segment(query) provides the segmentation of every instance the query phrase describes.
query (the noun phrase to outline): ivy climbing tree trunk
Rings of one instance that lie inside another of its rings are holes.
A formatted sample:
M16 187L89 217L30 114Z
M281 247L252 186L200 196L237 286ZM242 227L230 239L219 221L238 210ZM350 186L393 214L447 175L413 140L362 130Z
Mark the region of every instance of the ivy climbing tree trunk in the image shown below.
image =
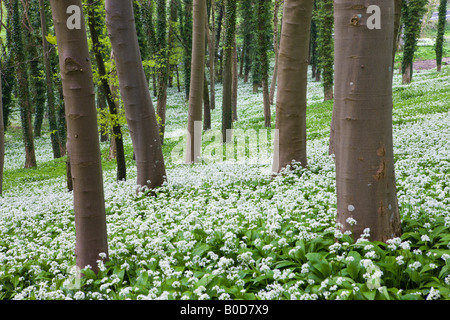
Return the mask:
M206 0L194 0L193 4L192 53L191 74L190 85L189 102L187 135L186 156L186 163L197 163L201 153L202 112L205 74L204 75L205 59L205 52L206 30L205 26L206 22Z
M167 90L169 71L169 56L167 50L166 27L167 29L166 16L166 0L157 0L157 14L156 37L158 49L157 57L158 65L158 79L157 102L157 119L161 141L162 144L164 140L165 125L166 121Z
M307 86L308 57L310 37L310 32L313 4L314 0L285 0L284 7L278 66L278 82L276 106L276 129L274 145L274 158L272 171L277 172L291 164L293 161L300 162L305 168L307 164L306 145L306 120Z
M392 59L394 27L394 0L360 0L356 1L346 0L335 0L335 89L334 112L337 206L337 222L342 228L342 232L351 231L356 241L366 228L370 229L370 240L383 241L400 236L401 228L397 200L393 153L392 120ZM369 5L377 6L381 11L372 15L368 9ZM373 28L374 18L380 27ZM354 225L352 219L357 220Z
M12 49L16 70L18 97L19 103L24 145L25 145L25 168L36 167L36 161L33 132L31 106L30 104L28 76L27 67L25 59L25 54L23 38L22 34L23 30L20 20L19 0L12 0Z
M45 74L46 84L47 102L48 114L48 118L50 133L51 142L53 153L53 158L59 158L62 156L61 151L61 142L59 138L57 122L55 110L55 101L54 97L52 76L49 49L48 42L46 38L47 34L47 21L46 17L45 12L44 0L39 0L39 9L41 25L42 44L43 50L43 57Z
M102 259L100 253L108 254L106 219L102 173L100 149L98 135L97 119L92 71L89 57L89 53L81 0L70 0L64 1L50 0L51 7L58 46L60 70L67 118L67 143L70 160L73 188L76 237L75 253L77 266L82 269L90 265L94 271L98 272L97 261ZM69 7L75 10L73 18L79 23L79 28L69 29L67 25Z
M402 19L404 27L404 43L402 63L402 84L408 84L412 81L413 71L413 64L414 56L417 45L417 40L420 35L421 25L421 21L426 11L425 5L427 4L428 0L402 0Z
M118 112L116 104L108 82L108 77L105 66L102 53L102 46L99 40L96 28L95 5L93 0L89 0L88 5L88 22L93 49L95 58L104 96L105 96L109 111L113 119L112 127L115 156L117 163L117 170L116 179L119 181L126 180L126 165L122 131L118 119Z
M144 187L151 189L161 186L165 180L166 173L158 127L156 117L142 63L134 21L133 0L105 0L106 14L106 23L115 59L120 91L124 103L125 113L135 153L137 172L137 188Z
M436 57L437 71L440 72L441 70L442 63L443 47L445 28L446 23L447 5L448 0L440 0L440 3L438 11L438 21L437 34L435 46Z

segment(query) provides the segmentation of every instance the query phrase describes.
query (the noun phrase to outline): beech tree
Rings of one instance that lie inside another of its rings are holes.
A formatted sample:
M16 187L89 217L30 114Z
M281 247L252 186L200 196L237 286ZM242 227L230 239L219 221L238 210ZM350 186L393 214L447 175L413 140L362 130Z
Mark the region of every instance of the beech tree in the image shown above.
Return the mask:
M93 79L83 14L81 0L69 0L65 1L51 0L50 2L58 47L60 71L67 119L67 151L70 157L71 172L72 176L76 237L75 253L77 266L82 269L89 265L96 273L98 269L96 261L101 260L100 253L108 254L107 231L100 149L98 136L97 119Z
M435 46L436 57L437 71L439 72L441 71L442 61L443 47L445 28L446 23L447 5L448 0L440 0L440 3L438 11L438 21L437 34Z
M105 0L106 14L106 24L115 59L120 91L123 101L127 121L135 153L137 172L137 187L147 187L151 189L160 186L164 183L166 174L164 161L156 116L149 90L142 63L135 26L132 0Z
M274 145L274 158L272 172L278 172L295 161L300 162L305 168L307 164L306 149L306 121L307 87L308 56L309 50L311 18L312 18L313 0L285 0L283 14L283 19L278 62L278 81L276 105L276 129Z
M334 109L336 177L337 205L337 223L342 226L342 231L351 231L356 239L369 227L371 240L384 241L401 235L401 228L397 200L393 153L392 120L392 60L394 28L394 0L372 0L369 5L366 1L335 0L335 88ZM356 220L355 226L352 219Z
M193 18L192 51L191 76L190 83L189 103L188 124L187 132L188 132L186 151L186 163L192 163L197 162L201 152L202 113L204 85L205 77L204 71L205 63L206 18L206 0L194 0L193 5Z
M232 139L229 133L232 128L232 55L236 24L236 10L237 4L236 0L224 0L225 20L225 38L223 52L224 52L223 71L222 116L222 129L223 143L228 142Z
M263 94L264 116L264 121L265 127L271 127L271 114L269 94L268 72L269 66L268 56L267 52L269 48L269 44L268 40L266 36L267 30L270 29L269 19L270 15L270 5L271 3L265 0L258 0L257 5L257 10L258 42L258 53L260 73L260 77L262 88Z

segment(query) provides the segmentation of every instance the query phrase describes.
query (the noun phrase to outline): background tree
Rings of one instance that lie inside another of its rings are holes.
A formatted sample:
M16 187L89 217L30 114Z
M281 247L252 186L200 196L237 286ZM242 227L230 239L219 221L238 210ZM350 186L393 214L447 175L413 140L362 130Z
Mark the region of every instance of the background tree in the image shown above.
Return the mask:
M258 34L258 52L260 77L262 88L263 93L264 115L264 121L265 127L271 127L271 113L269 95L268 73L269 65L268 56L267 52L269 48L269 43L267 35L270 28L270 8L271 2L263 0L258 0L257 4Z
M223 70L222 117L222 134L224 143L230 141L231 137L229 133L232 128L232 56L236 25L236 10L237 4L236 0L224 0L225 20L225 38L223 50L224 53Z
M157 119L161 141L163 143L166 119L167 90L169 71L169 64L167 42L167 27L166 0L157 0L157 19L156 30L157 52L158 79L157 102Z
M39 0L39 11L41 26L41 33L43 53L43 60L44 66L45 76L47 103L48 118L50 133L51 142L53 153L54 158L58 158L62 156L61 151L65 148L61 146L60 138L58 133L58 129L55 106L54 87L53 83L50 56L50 49L49 44L47 38L48 33L46 13L46 8L43 0Z
M113 118L112 125L112 130L113 134L112 138L114 142L113 144L117 163L117 173L116 177L118 181L122 180L126 180L126 165L122 131L118 118L118 109L110 86L102 53L103 47L99 40L99 37L97 31L98 26L96 16L95 4L93 0L88 0L87 14L88 16L88 23L93 49L102 90L108 106L109 112Z
M202 113L203 99L203 95L205 76L204 70L205 64L206 17L206 0L194 0L193 5L193 19L192 52L191 77L190 84L189 104L188 123L187 133L188 132L186 151L186 163L193 163L198 162L198 158L201 154Z
M252 57L254 50L254 43L253 45L254 37L254 23L255 15L253 7L253 0L243 0L239 2L240 6L241 18L240 30L241 30L243 41L243 47L244 77L244 82L247 83L252 67Z
M81 9L82 5L81 0L70 0L66 1L50 0L51 7L58 46L60 70L64 95L67 118L67 130L68 152L70 156L73 187L76 239L75 253L77 266L82 270L89 264L96 273L98 269L97 261L102 259L98 254L103 253L108 255L107 231L100 149L98 137L97 120L92 71L90 63L86 31ZM72 5L80 8L80 29L68 29L67 24L67 8Z
M210 95L210 110L215 110L215 58L216 54L215 45L215 12L216 8L215 4L215 0L210 0L210 16L209 14L210 19L207 20L211 21L207 25L208 46L209 58L209 73ZM209 27L211 31L209 33Z
M280 43L278 80L276 110L276 129L274 145L274 158L272 172L278 172L295 161L306 167L307 163L306 148L306 122L307 88L308 58L310 38L310 32L313 4L313 0L285 0L283 16L282 33Z
M402 64L402 83L406 84L410 83L412 79L414 55L417 47L417 40L420 34L421 26L421 20L426 10L427 0L402 0L402 20L404 28L404 34L403 38L404 42Z
M135 153L137 172L137 187L146 187L150 189L160 186L164 183L166 174L159 132L156 117L142 63L134 21L133 4L132 0L105 0L106 14L106 23L115 59L120 91L124 105L126 117Z
M439 73L441 70L442 62L443 48L445 28L446 23L447 5L448 0L440 0L440 3L438 11L438 23L436 40L435 45L436 58L437 70Z
M284 0L275 0L274 6L273 23L273 47L275 59L274 68L270 89L269 95L269 99L271 106L274 102L274 98L275 90L277 79L278 61L279 47L279 39L278 41L279 35L278 27L279 23L279 11L280 7L282 7Z
M334 46L333 33L334 29L333 22L333 0L318 0L317 5L317 40L319 60L318 62L320 70L321 78L323 82L324 92L324 101L333 99L333 81L334 73L333 69L334 57Z
M182 9L180 7L181 13L180 15L182 28L181 33L183 41L184 53L184 82L186 99L189 99L190 91L191 64L192 44L192 27L193 19L192 15L193 5L193 0L183 0L184 5Z
M30 100L29 83L28 81L29 77L27 68L23 37L23 28L20 19L21 13L23 13L23 7L19 12L19 0L11 0L12 10L11 9L12 19L12 49L16 73L17 83L18 97L20 108L21 121L23 133L23 137L25 148L25 153L26 157L25 162L25 168L36 167L36 161L32 121L32 116Z
M342 231L351 231L356 241L366 228L370 228L370 240L383 241L400 236L401 229L395 181L392 133L392 61L394 26L394 0L374 0L369 3L378 6L381 10L380 29L368 29L368 17L372 15L367 12L367 5L366 1L335 0L335 87L334 110L336 175L337 207L337 223L342 226ZM355 226L349 218L357 220Z
M4 168L5 148L5 134L3 118L3 107L2 100L0 97L0 195L2 195L3 189L3 174ZM1 91L2 93L2 80L0 76L0 93ZM2 70L1 65L1 60L0 62L0 75L1 75Z

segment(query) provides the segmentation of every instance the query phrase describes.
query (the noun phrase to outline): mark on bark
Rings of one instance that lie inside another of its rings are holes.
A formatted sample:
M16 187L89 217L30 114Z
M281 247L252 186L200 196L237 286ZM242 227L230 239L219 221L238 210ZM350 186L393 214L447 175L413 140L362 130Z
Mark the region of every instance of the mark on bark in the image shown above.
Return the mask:
M64 66L66 74L71 72L75 72L80 71L78 72L83 72L82 65L75 60L71 57L66 57L68 58L65 58Z
M353 5L351 8L351 9L360 10L365 8L365 6L363 5Z
M375 175L373 175L374 179L378 181L384 178L386 174L386 164L384 159L383 159L380 164L378 169Z
M359 22L360 20L358 15L354 15L351 19L350 24L354 26L359 26Z
M385 156L386 151L384 147L385 146L381 146L381 147L377 149L377 155L381 157Z
M378 214L379 216L383 216L385 213L385 211L382 200L380 203L379 209L378 207Z

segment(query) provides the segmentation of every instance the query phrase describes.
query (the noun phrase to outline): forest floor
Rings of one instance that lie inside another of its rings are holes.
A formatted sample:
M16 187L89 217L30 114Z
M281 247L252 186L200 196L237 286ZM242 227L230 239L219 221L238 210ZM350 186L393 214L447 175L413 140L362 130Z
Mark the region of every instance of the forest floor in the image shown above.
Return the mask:
M431 59L427 60L418 60L413 63L413 68L416 70L427 70L431 69L436 68L436 60L434 59ZM450 64L450 58L444 58L443 57L442 62L443 65Z
M128 133L124 132L127 167L127 181L116 182L116 161L108 159L109 142L101 142L108 235L109 261L103 264L100 260L98 276L84 269L85 277L80 279L75 267L75 230L72 193L66 191L65 158L53 159L48 131L35 140L37 168L24 170L24 148L20 128L20 116L17 111L6 134L4 192L0 199L0 299L114 299L234 299L257 300L294 299L305 300L320 299L339 300L386 299L399 300L450 299L450 126L450 65L445 65L440 73L433 69L417 71L410 85L401 85L401 74L395 72L393 88L393 127L396 180L403 235L385 243L371 242L341 233L336 223L335 163L328 153L328 147L333 101L323 101L323 86L309 77L307 119L308 149L308 168L297 167L283 175L272 177L271 129L264 131L263 100L262 93L253 94L251 84L238 80L238 120L232 125L248 136L248 156L228 160L207 158L213 148L220 151L221 145L210 138L221 135L221 85L216 85L216 108L212 113L212 129L204 134L203 164L185 165L182 160L188 109L183 93L169 87L166 132L163 147L167 171L167 183L152 196L135 193L136 172L132 146ZM263 153L249 153L258 147ZM275 104L271 113L275 120Z

